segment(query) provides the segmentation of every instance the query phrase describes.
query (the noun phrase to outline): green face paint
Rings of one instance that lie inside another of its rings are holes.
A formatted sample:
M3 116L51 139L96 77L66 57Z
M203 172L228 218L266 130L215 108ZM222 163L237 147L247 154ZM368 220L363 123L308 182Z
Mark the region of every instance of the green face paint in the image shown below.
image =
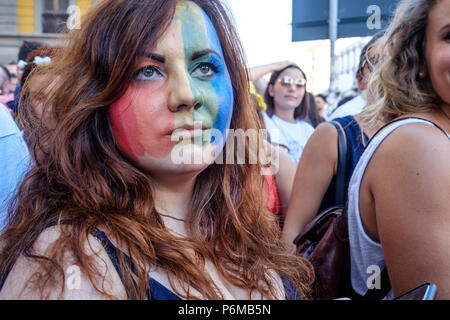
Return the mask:
M214 147L215 155L219 154L225 140L226 129L228 129L233 109L233 94L231 82L218 36L211 22L204 12L194 2L178 2L174 18L166 32L159 40L156 47L148 48L144 57L140 58L138 68L134 70L135 80L121 99L111 106L109 112L114 136L122 152L135 163L145 168L166 167L176 144L173 139L174 132L180 127L190 132L196 123L201 124L202 134L201 143L194 141L200 148L211 144L211 131L220 132L222 144L216 143Z
M192 2L186 1L180 1L177 6L175 19L181 21L183 42L185 57L185 65L187 72L193 75L190 79L189 83L192 93L201 101L202 106L194 111L194 121L207 121L208 127L212 127L220 132L224 138L229 127L233 108L233 92L230 77L224 59L223 53L217 33L211 21L201 8ZM202 77L196 70L201 72L212 71L210 77ZM199 52L204 54L199 55Z

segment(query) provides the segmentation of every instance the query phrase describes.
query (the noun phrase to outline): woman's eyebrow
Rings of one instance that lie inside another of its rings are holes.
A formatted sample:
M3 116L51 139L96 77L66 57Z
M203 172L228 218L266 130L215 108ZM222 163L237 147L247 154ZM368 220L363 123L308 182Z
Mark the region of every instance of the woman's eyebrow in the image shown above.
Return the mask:
M154 53L145 53L143 57L146 58L154 60L164 64L165 62L165 56L160 54Z
M213 54L222 59L222 57L215 51L211 49L204 49L206 50L197 51L192 54L191 60L193 61L205 55L209 54Z
M447 24L440 29L440 33L441 32L450 27L450 23Z

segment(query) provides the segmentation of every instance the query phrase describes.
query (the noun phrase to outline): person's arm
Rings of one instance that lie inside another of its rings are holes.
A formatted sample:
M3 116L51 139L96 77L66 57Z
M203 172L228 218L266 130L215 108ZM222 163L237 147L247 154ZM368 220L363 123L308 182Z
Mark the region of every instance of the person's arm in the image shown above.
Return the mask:
M293 241L299 233L315 216L320 206L323 197L336 171L337 159L337 132L335 127L329 123L322 123L316 129L307 142L297 169L293 186L286 218L282 235L282 239L284 243L294 249Z
M279 70L291 64L295 64L295 63L288 61L284 61L280 62L272 63L268 64L259 66L251 67L248 71L250 80L254 82L269 73L271 73L277 70Z
M108 297L101 294L96 290L90 280L76 264L71 264L69 261L73 259L71 255L66 255L63 268L65 273L64 293L61 296L61 283L54 284L55 287L46 288L45 295L42 296L38 289L33 286L33 282L29 279L41 268L36 259L32 259L21 255L15 263L8 276L0 293L0 300L7 300L11 299L18 300L56 299L73 300L99 300L108 299ZM108 294L118 299L127 299L127 294L118 274L115 269L110 259L102 245L96 238L89 236L89 244L85 245L88 255L95 255L94 264L101 276L94 277L97 287L104 290ZM48 249L58 238L61 231L58 227L53 227L45 230L38 238L33 248L37 254L45 256L45 253Z
M422 124L415 124L401 127L389 135L374 155L366 171L368 175L365 179L371 195L369 198L375 211L376 223L372 232L381 241L391 284L396 297L426 282L431 282L437 285L437 299L450 299L450 247L449 243L450 227L450 143L443 134L431 126ZM371 223L367 218L368 212L360 211L364 226Z
M287 212L289 202L295 175L296 171L296 168L289 155L286 149L280 146L276 146L279 148L279 167L277 172L275 176L276 181L281 204L281 213L284 219Z
M262 96L263 98L268 84L268 81L262 77L254 81L253 82L253 83L255 87L256 92Z
M265 75L281 69L291 64L296 64L289 61L281 61L283 62L278 62L249 68L248 72L250 81L252 81L255 86L256 91L263 96L267 88L268 82L264 77Z

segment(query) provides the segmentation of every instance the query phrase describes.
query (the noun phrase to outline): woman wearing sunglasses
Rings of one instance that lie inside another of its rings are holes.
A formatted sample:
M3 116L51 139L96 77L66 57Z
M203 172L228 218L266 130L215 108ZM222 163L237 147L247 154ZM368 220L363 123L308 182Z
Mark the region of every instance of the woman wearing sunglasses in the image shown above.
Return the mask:
M264 97L268 109L263 113L265 125L269 135L271 142L283 146L287 148L290 157L296 166L300 159L304 146L314 131L314 129L310 124L303 120L307 118L310 105L310 99L308 99L306 91L306 75L297 65L290 63L281 63L277 64L267 65L273 67L280 66L279 70L267 68L266 74L272 72L269 82L265 90ZM250 77L253 78L256 73L250 69Z

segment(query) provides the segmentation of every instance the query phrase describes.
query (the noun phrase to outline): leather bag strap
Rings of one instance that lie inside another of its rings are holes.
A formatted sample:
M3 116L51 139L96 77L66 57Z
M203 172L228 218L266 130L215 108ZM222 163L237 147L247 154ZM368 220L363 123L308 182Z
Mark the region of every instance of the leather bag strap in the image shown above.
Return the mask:
M345 200L345 194L346 192L345 187L346 165L347 142L344 130L339 122L331 121L331 123L336 127L338 134L338 157L336 177L336 192L335 196L336 204L344 205Z

